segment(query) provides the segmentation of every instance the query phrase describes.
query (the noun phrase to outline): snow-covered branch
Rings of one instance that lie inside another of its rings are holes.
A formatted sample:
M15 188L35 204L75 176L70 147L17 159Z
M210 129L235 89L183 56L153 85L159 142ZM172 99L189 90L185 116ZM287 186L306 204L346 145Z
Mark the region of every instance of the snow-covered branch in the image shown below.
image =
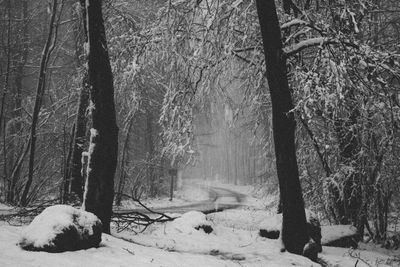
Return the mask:
M309 23L303 20L299 19L294 19L292 20L287 22L281 25L281 30L284 30L289 28L293 26L309 25Z
M290 46L283 49L286 56L287 57L289 57L302 51L307 48L318 46L321 46L333 44L340 44L351 47L356 48L359 46L351 42L339 40L335 38L323 37L314 37L316 38L311 38L306 40L300 41L300 42Z

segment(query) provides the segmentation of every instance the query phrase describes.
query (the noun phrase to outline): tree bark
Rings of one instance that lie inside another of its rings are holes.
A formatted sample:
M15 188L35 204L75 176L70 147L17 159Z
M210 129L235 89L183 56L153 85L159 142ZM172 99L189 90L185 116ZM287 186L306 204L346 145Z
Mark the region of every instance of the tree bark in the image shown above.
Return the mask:
M274 0L257 0L256 2L262 37L266 63L266 74L268 82L272 105L273 131L277 171L282 202L283 219L282 228L282 240L285 247L291 253L302 254L304 246L309 240L306 224L304 205L299 178L296 156L294 135L295 131L295 122L293 113L289 112L293 109L291 95L288 84L287 73L286 60L283 55L280 28L275 5Z
M117 162L118 140L118 128L116 122L116 118L114 98L113 78L108 54L102 10L102 1L98 0L80 0L85 8L88 37L88 68L91 104L90 106L93 129L91 129L91 133L88 157L87 177L83 203L83 209L97 215L102 222L103 226L103 232L110 233L110 222L111 218L114 193L114 178Z

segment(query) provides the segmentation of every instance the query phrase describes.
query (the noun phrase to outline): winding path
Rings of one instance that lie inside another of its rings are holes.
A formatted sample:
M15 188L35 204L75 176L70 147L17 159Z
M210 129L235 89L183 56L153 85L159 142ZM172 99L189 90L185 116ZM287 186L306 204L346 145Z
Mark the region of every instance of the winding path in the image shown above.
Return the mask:
M239 207L243 205L242 202L247 197L243 194L228 189L217 187L211 187L201 186L204 190L208 192L209 196L207 200L197 202L185 205L181 205L158 208L152 209L153 211L163 213L183 213L194 210L196 211L200 211L206 214L216 212L222 211L227 209L231 209ZM132 212L149 213L148 211L143 208L139 208L137 209L124 209L114 210L114 213L130 213Z

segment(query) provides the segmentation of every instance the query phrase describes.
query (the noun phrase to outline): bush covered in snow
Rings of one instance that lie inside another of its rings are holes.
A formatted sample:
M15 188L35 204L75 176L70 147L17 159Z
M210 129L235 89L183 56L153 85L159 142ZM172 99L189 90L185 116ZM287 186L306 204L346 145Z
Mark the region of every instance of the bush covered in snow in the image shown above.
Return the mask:
M85 249L98 246L101 241L102 226L101 222L94 214L74 208L75 207L64 205L56 205L47 208L32 221L31 224L24 229L20 237L19 246L25 250L53 252L72 251L81 249Z

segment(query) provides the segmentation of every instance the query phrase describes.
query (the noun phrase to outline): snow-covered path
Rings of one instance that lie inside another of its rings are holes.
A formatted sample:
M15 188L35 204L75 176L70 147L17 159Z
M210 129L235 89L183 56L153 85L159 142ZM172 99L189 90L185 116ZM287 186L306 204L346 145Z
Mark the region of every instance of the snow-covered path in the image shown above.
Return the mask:
M202 186L202 190L208 193L208 199L191 203L190 204L176 205L165 207L160 207L152 209L157 212L168 213L183 213L188 212L193 210L202 212L207 214L213 212L236 208L241 206L243 201L246 196L238 192L232 190L219 187L207 186L209 187ZM129 209L124 208L120 208L113 211L118 214L125 213L137 212L144 213L148 213L147 209L141 208Z

